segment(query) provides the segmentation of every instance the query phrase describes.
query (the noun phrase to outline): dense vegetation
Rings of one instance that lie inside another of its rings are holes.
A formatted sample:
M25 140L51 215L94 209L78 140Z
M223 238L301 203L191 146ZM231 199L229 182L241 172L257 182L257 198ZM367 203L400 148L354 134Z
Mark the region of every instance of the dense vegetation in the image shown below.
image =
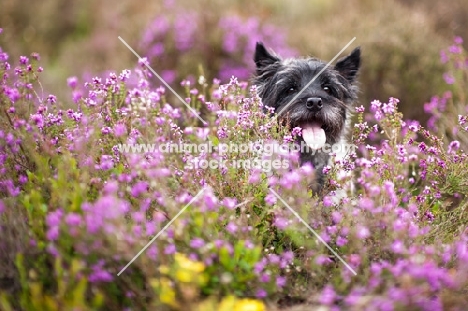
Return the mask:
M71 98L59 98L43 91L40 78L42 70L39 54L14 59L0 49L0 171L0 309L5 310L256 310L283 308L288 304L321 305L337 310L461 310L467 305L468 275L468 202L467 115L468 57L458 36L452 45L441 52L446 91L434 96L424 107L429 121L425 124L404 118L398 107L410 104L391 97L385 103L374 99L367 108L356 106L356 122L351 140L358 147L357 154L328 170L328 196L320 198L305 189L313 176L312 167L299 167L295 152L270 155L289 165L270 169L246 166L186 167L192 163L248 160L256 155L255 149L244 152L166 152L160 148L140 151L122 149L123 144L189 144L281 144L290 142L295 138L276 122L265 116L255 88L244 81L243 71L224 85L219 79L210 80L196 72L181 83L187 102L207 121L205 126L190 110L173 99L167 88L154 86L156 80L141 59L136 68L93 78L83 84L74 77L68 78ZM251 52L251 43L247 42L243 51L229 50L229 40L248 38L245 33L225 32L222 45L227 53L234 53L238 65L215 67L212 72L232 74L238 66L249 69L246 58ZM349 266L344 265L288 208L293 209ZM143 247L169 223L169 227L126 269L121 271ZM186 41L171 40L182 45L170 52L175 61L192 37L186 33ZM345 190L349 196L338 202L334 197L335 190ZM149 32L146 49L161 43ZM240 30L248 26L239 20L231 20ZM348 179L339 178L340 170L350 172ZM350 179L355 186L353 192L349 189ZM177 78L178 71L166 73Z

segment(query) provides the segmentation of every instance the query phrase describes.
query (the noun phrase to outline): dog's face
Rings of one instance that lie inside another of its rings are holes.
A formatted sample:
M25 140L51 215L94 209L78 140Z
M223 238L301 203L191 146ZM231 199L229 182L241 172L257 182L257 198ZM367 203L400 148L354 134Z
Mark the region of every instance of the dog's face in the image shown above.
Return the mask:
M273 107L281 120L286 120L291 127L301 127L303 131L303 138L309 146L313 143L318 148L326 143L331 144L338 142L342 135L353 102L357 97L356 77L360 66L360 49L356 48L351 54L339 60L335 66L329 66L319 75L320 71L326 67L326 63L315 58L282 59L268 51L262 43L257 43L254 59L257 68L254 82L259 88L259 94L265 106Z

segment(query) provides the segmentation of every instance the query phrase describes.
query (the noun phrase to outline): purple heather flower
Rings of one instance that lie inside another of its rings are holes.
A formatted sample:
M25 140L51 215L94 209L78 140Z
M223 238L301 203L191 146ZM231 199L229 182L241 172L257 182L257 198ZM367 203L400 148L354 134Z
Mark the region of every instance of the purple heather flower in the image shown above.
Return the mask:
M376 120L379 121L383 119L384 117L384 116L380 110L379 110L375 112L375 116L374 114Z
M267 263L265 257L262 261L258 262L255 264L253 269L256 274L258 275L263 272L264 269Z
M56 241L58 240L60 227L58 226L54 226L49 228L46 233L46 238L50 241Z
M204 211L213 211L217 210L219 202L218 199L211 191L207 191L206 193L205 191L204 202Z
M217 134L218 138L227 138L228 136L227 131L227 127L223 126L218 129Z
M132 218L134 222L139 223L143 222L145 219L145 213L138 211L139 212L135 212L132 214Z
M320 303L324 305L331 305L334 303L336 296L336 294L332 286L331 285L327 285L322 291L322 292L319 299Z
M103 262L101 262L93 266L91 274L88 277L88 281L92 283L103 282L111 282L113 279L113 275L108 272L104 270L103 269Z
M387 103L389 104L385 103L383 104L382 111L386 114L393 114L395 111L395 107L393 103L391 102Z
M114 181L110 180L105 183L103 189L104 194L109 195L115 194L117 191L119 187L119 185L117 181Z
M318 255L315 259L315 263L319 265L323 265L328 264L333 262L328 256L324 255Z
M267 292L263 289L259 289L259 291L258 289L255 295L258 298L265 298L267 296Z
M331 235L335 235L337 233L338 229L336 226L328 226L327 229L327 233Z
M339 224L342 219L342 214L336 211L332 212L332 217L334 224Z
M156 233L156 225L154 221L149 221L147 222L146 223L146 235L150 236Z
M113 168L114 166L114 161L111 155L102 155L101 157L100 164L95 166L96 169L104 170L108 170Z
M283 138L283 142L285 143L289 143L294 141L293 136L291 135L285 135Z
M148 65L148 61L147 57L141 57L143 58L139 58L138 63L138 64L140 67L145 68L146 66L147 63Z
M255 247L255 245L249 240L245 240L244 244L247 249L254 249Z
M206 138L207 138L209 134L209 130L211 130L208 128L198 128L197 127L196 132L197 137L201 139L202 140L206 140Z
M37 127L42 129L44 126L44 117L40 114L31 114L30 118Z
M468 117L466 116L458 115L458 122L460 126L464 126L463 125L468 122Z
M399 99L392 97L390 97L389 100L389 104L390 104L394 107L398 106L397 105L400 101Z
M419 150L423 153L426 153L427 149L427 147L425 143L423 142L421 142L418 146Z
M443 76L443 78L447 84L451 85L455 83L455 79L452 75L448 73L444 73Z
M28 57L24 56L20 56L20 64L25 65L26 65L30 62L29 61Z
M457 45L451 45L448 49L449 52L453 54L461 54L463 50L461 46Z
M447 166L446 165L444 161L439 159L437 161L437 165L444 169L446 169Z
M222 240L218 239L214 241L214 244L216 248L221 248L224 244L225 242Z
M55 95L49 94L51 95L47 96L47 101L52 104L55 104L57 101L57 97Z
M126 69L124 69L119 75L119 80L121 80L123 82L127 81L129 79L131 72L130 70Z
M152 57L158 57L162 55L164 53L165 49L164 44L160 42L157 42L149 48L148 55L150 55ZM175 77L175 72L172 70L165 70L161 72L162 79L163 78L167 83L171 83L174 81ZM172 73L174 78L170 79L168 79L167 72L171 72Z
M258 170L252 170L248 180L248 182L254 184L259 183L261 175L261 172Z
M204 240L200 238L195 238L190 241L190 247L197 249L203 247L205 244Z
M70 88L75 89L77 85L78 79L77 81L77 77L73 76L67 79L67 83Z
M0 62L5 62L4 64L4 69L9 71L10 67L9 63L6 62L8 60L9 56L8 54L3 52L0 49Z
M367 228L363 226L359 226L357 229L357 235L360 239L364 239L370 236L370 232L369 232L368 228Z
M79 91L74 90L72 93L72 99L74 103L78 103L82 97L82 93Z
M191 83L189 79L185 79L181 81L180 85L184 87L188 87L186 88L190 87Z
M59 226L63 215L63 213L61 209L57 209L56 211L49 212L47 216L46 217L46 224L50 227L55 226Z
M10 99L13 104L21 98L20 92L15 88L6 88L5 93L9 99Z
M341 236L337 236L339 237L336 240L336 245L340 247L341 247L347 244L348 240L345 238Z
M333 204L333 199L329 196L325 196L323 199L323 205L326 207L331 207Z
M458 150L460 147L460 142L455 140L455 141L450 142L448 149L448 152L451 153Z
M366 110L365 109L363 105L362 105L358 107L355 107L356 112L358 113L362 113Z
M430 222L432 222L435 218L435 217L432 212L429 211L425 211L424 213L424 217Z
M276 265L281 261L281 259L279 255L275 254L269 254L268 256L268 260L271 264Z
M402 241L398 240L397 240L393 242L391 246L392 251L397 254L401 254L405 251L405 247Z
M174 244L170 244L166 246L164 250L164 254L169 255L171 255L176 253L176 246Z
M274 221L273 225L277 227L278 229L283 230L288 226L288 220L285 218L278 216L276 216Z
M233 222L229 222L227 226L226 225L226 229L229 233L234 234L236 233L238 229L237 225Z
M286 284L287 279L286 278L281 276L277 276L276 279L276 286L280 288L284 287Z
M112 129L111 128L106 126L105 128L104 126L101 130L101 133L104 135L110 134L112 131Z
M131 194L133 197L137 197L148 190L148 183L144 181L139 181L133 186L131 190Z
M59 228L58 226L54 226L49 228L46 233L46 236L49 241L54 241L58 240L59 234Z
M362 209L370 211L371 210L374 208L374 201L371 199L366 197L359 199L359 205ZM380 191L379 192L380 194Z
M298 136L302 136L302 128L298 127L294 127L291 133L291 134L293 137Z
M20 184L24 184L28 181L28 177L24 175L20 175L18 180Z
M68 226L73 227L79 226L81 223L82 218L81 217L79 214L75 213L68 213L65 218L65 222Z
M271 276L267 273L265 273L261 275L260 278L260 282L265 283L266 283L270 282L271 278Z
M302 165L300 169L304 176L308 176L314 173L314 169L311 163L304 163L306 164Z
M237 201L237 199L235 198L231 198L227 197L223 199L222 204L227 208L231 210L235 208Z
M127 129L125 125L126 124L121 123L117 123L113 128L114 134L116 137L120 137L126 134L127 133Z
M328 166L326 166L322 169L322 173L326 175L327 174L331 171L331 167L327 165Z
M379 100L373 100L371 103L371 104L370 108L371 112L375 112L379 111L382 104Z

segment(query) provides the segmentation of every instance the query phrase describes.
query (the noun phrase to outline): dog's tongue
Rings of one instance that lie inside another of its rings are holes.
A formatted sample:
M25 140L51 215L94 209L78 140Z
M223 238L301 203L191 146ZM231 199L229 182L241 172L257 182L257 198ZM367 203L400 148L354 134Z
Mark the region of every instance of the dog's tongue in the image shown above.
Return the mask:
M316 122L302 126L302 136L304 140L310 148L314 149L318 149L322 148L325 144L326 140L326 136L324 131L321 127L321 123L314 123Z

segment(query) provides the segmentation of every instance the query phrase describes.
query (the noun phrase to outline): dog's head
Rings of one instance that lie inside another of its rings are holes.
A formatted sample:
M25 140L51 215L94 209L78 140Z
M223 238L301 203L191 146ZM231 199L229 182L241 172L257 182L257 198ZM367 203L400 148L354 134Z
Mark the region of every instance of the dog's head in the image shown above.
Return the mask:
M280 119L285 120L293 127L297 126L303 128L303 138L308 143L315 143L319 147L325 143L334 144L340 139L353 102L357 99L358 88L356 82L357 75L360 65L360 47L356 48L347 56L341 59L333 66L327 67L325 62L315 58L293 58L283 60L278 56L268 51L262 43L257 43L254 59L256 66L256 75L253 81L259 88L259 93L264 105L274 108Z

